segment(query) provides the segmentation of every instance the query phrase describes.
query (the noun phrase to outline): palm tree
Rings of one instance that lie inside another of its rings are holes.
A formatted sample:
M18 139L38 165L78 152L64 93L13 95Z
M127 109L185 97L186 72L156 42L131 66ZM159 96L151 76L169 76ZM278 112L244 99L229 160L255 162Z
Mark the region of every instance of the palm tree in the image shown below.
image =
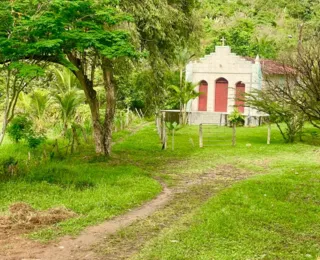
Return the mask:
M175 53L175 64L179 71L180 81L180 94L185 93L187 93L186 88L185 90L182 88L187 87L188 83L184 85L184 76L185 68L187 64L195 55L190 53L188 49L186 48L178 48ZM183 124L187 123L186 122L186 104L188 101L186 103L182 103L184 102L180 97L180 122Z
M81 95L80 97L76 90L70 90L70 91L60 94L55 94L54 97L55 102L60 111L61 118L63 123L63 135L65 135L68 128L68 124L73 121L74 118L78 107L82 102L82 100Z
M36 130L42 132L45 130L46 115L47 109L50 104L50 98L49 93L47 90L41 89L37 89L35 90L29 94L24 93L20 93L19 97L19 101L17 107L17 111L27 114L33 120Z
M31 117L35 118L35 125L37 129L37 130L42 131L44 130L45 117L48 106L50 102L50 98L48 94L48 92L41 90L36 90L31 94L30 99L30 106L29 104Z
M180 48L176 50L175 55L175 64L179 70L180 80L180 88L184 87L183 86L184 79L183 79L185 68L188 63L195 55L190 53L188 49L186 48Z
M187 105L189 101L199 96L200 93L199 93L195 91L196 85L191 83L192 82L187 82L180 88L174 85L170 87L175 91L176 98L180 101L181 106L182 124L186 124L187 122Z
M53 84L54 88L52 92L53 92L54 101L58 108L63 124L63 135L65 135L69 124L73 122L76 114L77 109L84 99L83 94L81 90L81 86L78 80L69 69L65 68L60 69L55 67L53 71L54 75L54 79L55 79Z
M66 92L77 89L77 90L81 90L81 86L78 80L71 71L67 68L63 67L64 68L53 68L54 81L55 92L63 93Z

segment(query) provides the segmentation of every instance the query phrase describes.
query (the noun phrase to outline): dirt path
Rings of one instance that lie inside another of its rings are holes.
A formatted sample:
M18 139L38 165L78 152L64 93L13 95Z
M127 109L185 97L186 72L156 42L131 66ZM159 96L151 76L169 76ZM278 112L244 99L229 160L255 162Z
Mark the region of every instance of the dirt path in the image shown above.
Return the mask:
M109 236L102 242L94 248L96 255L96 259L103 260L111 260L136 259L141 251L145 245L150 243L164 232L177 225L186 227L190 225L190 216L195 212L208 200L223 190L239 181L246 179L251 176L260 173L254 172L249 172L242 169L238 169L231 165L221 165L218 167L208 171L200 176L194 176L193 178L181 180L178 185L173 188L171 201L160 210L155 212L147 218L141 219Z
M33 259L46 260L88 259L92 260L99 259L125 259L133 255L139 251L147 241L157 236L160 231L165 228L175 224L182 216L190 212L201 205L208 199L218 192L230 185L253 174L241 171L231 166L223 167L218 168L193 179L181 180L180 184L169 190L164 184L162 193L156 198L140 207L132 210L125 214L96 226L90 227L83 231L78 237L74 238L68 236L63 238L57 242L45 245L19 237L14 238L9 246L5 251L8 253L4 256L0 251L0 259L11 260L29 260ZM127 232L124 238L120 233Z
M91 247L96 244L107 236L115 233L120 229L125 227L131 224L137 220L145 218L166 204L171 198L172 191L165 186L163 186L163 192L151 201L136 209L132 210L125 214L96 226L90 227L83 231L78 237L74 238L68 236L64 238L57 243L53 243L48 245L43 245L30 241L24 241L24 239L16 238L16 240L20 240L16 247L12 244L9 254L11 255L3 256L0 255L0 259L12 260L31 259L61 260L74 259L95 259L95 257ZM13 243L18 241L10 241Z

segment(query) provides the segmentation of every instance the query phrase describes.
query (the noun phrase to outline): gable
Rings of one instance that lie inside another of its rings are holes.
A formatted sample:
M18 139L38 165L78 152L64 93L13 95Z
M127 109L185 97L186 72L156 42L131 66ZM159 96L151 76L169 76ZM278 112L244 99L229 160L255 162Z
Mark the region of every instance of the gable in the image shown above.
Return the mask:
M246 59L231 52L230 46L216 46L215 52L202 58L197 61L192 62L188 64L187 69L191 69L193 73L218 73L222 74L237 73L252 73L253 65L251 61L246 60Z

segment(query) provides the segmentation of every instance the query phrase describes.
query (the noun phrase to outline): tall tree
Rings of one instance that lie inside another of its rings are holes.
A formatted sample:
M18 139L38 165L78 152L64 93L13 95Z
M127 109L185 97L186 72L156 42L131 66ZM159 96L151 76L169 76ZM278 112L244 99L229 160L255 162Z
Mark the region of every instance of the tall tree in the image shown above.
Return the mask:
M35 79L44 74L43 68L36 63L24 62L8 62L1 65L0 68L0 76L4 77L4 82L1 82L5 98L4 99L4 105L2 109L3 119L2 126L0 134L0 145L2 144L8 125L14 117L17 103L20 93L24 91Z
M181 0L161 1L151 0L131 1L127 0L122 1L112 0L107 1L101 0L36 0L31 3L27 0L17 1L6 0L2 8L4 14L10 17L10 25L0 32L0 61L4 61L30 58L37 60L45 60L61 64L72 69L83 89L88 103L90 107L95 139L96 153L109 155L111 150L112 124L115 112L116 96L115 67L118 61L124 58L136 58L139 51L147 51L154 65L159 64L162 59L168 62L176 45L181 38L188 38L193 29L190 17L195 6L196 0L185 1ZM101 70L105 93L106 105L103 120L101 120L99 102L95 88L95 77L97 69Z

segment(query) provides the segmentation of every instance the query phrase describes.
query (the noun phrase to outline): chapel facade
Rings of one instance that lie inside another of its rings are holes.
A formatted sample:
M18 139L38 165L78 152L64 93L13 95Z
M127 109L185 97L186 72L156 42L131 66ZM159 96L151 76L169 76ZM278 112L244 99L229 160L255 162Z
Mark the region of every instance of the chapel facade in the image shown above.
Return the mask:
M264 74L276 77L283 75L283 70L280 65L270 60L260 60L258 55L256 59L239 56L231 52L230 46L216 46L215 52L197 61L190 62L186 68L186 81L197 84L196 91L200 93L199 97L193 100L189 101L188 105L189 119L189 124L226 124L227 120L227 115L232 113L236 107L245 117L245 123L254 125L258 124L259 117L266 116L255 109L248 107L242 97L245 92L248 93L255 89L261 89L263 86L263 80Z

